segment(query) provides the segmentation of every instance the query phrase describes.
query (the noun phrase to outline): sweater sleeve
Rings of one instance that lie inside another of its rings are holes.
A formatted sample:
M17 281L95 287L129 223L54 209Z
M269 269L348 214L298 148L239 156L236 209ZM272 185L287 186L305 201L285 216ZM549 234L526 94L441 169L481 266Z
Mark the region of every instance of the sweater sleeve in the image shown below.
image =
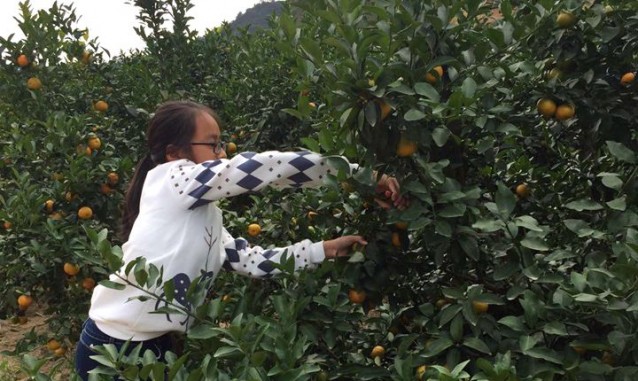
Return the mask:
M317 186L322 184L327 175L337 173L337 169L331 166L327 157L308 151L290 152L268 151L263 153L245 152L237 155L231 159L220 159L197 164L187 160L181 160L172 167L169 172L170 187L176 192L186 208L193 209L219 199L233 196L248 192L258 191L267 186L271 186L279 188L296 188ZM356 164L347 163L350 173L357 168Z
M222 236L223 236L222 243L224 250L225 258L223 262L223 269L230 271L234 271L251 277L260 278L270 278L282 272L273 265L280 262L285 251L287 258L294 256L295 264L295 271L315 268L325 259L325 255L323 247L323 242L318 242L314 243L309 240L304 240L287 247L279 248L265 249L259 246L249 246L247 241L243 238L235 238L230 235L226 229L223 229Z

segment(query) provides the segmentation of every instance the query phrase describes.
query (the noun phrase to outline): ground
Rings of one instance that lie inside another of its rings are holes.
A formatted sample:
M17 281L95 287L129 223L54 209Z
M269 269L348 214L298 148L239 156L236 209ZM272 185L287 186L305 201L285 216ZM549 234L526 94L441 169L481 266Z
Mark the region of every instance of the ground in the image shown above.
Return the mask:
M41 369L41 372L46 373L52 369L56 369L53 379L68 379L68 370L72 363L72 352L68 351L63 357L55 357L42 342L48 329L46 321L47 317L43 312L42 308L37 308L26 311L27 321L22 323L15 321L11 318L0 320L0 343L2 343L0 351L0 381L25 381L29 379L28 375L21 369L21 359L26 353L38 359L51 358ZM14 354L17 348L19 353Z

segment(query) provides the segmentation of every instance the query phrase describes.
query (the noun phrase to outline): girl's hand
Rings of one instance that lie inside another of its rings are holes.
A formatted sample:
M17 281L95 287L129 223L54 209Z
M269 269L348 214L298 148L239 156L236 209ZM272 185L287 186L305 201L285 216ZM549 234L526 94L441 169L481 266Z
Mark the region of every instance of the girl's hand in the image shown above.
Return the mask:
M375 200L383 209L389 209L393 206L400 210L405 210L409 204L408 199L400 194L400 186L397 179L393 177L383 174L377 184L377 193L383 194L386 199L379 198L375 198Z
M348 255L351 250L353 245L356 243L363 245L367 245L367 241L361 236L357 235L347 235L331 240L327 240L323 242L324 251L326 258L334 258Z

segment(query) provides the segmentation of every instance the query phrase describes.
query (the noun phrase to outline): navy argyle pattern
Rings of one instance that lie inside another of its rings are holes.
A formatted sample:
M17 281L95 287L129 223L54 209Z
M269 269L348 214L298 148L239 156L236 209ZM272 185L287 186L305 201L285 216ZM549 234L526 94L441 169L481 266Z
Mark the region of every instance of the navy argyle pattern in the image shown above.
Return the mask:
M295 267L297 270L309 267L314 267L315 265L309 261L310 246L313 243L309 240L304 240L286 248L263 249L261 246L249 246L247 241L242 238L233 239L228 233L224 246L225 258L222 268L226 270L241 273L250 277L261 278L271 278L281 272L274 265L281 262L283 252L285 252L295 257Z
M191 210L219 199L249 192L256 192L267 186L271 186L279 188L297 188L320 185L328 174L333 171L321 155L307 151L289 152L270 151L262 153L246 152L237 155L231 159L219 159L198 164L185 160L171 170L171 185L185 201Z

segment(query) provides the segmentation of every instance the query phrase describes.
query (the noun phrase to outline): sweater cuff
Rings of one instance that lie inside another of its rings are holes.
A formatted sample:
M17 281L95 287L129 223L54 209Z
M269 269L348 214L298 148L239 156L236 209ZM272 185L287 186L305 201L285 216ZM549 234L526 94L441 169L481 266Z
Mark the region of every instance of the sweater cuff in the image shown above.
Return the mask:
M319 241L321 242L312 243L310 246L310 254L309 256L310 262L314 264L318 264L323 262L325 258L325 254L323 245L323 241Z

